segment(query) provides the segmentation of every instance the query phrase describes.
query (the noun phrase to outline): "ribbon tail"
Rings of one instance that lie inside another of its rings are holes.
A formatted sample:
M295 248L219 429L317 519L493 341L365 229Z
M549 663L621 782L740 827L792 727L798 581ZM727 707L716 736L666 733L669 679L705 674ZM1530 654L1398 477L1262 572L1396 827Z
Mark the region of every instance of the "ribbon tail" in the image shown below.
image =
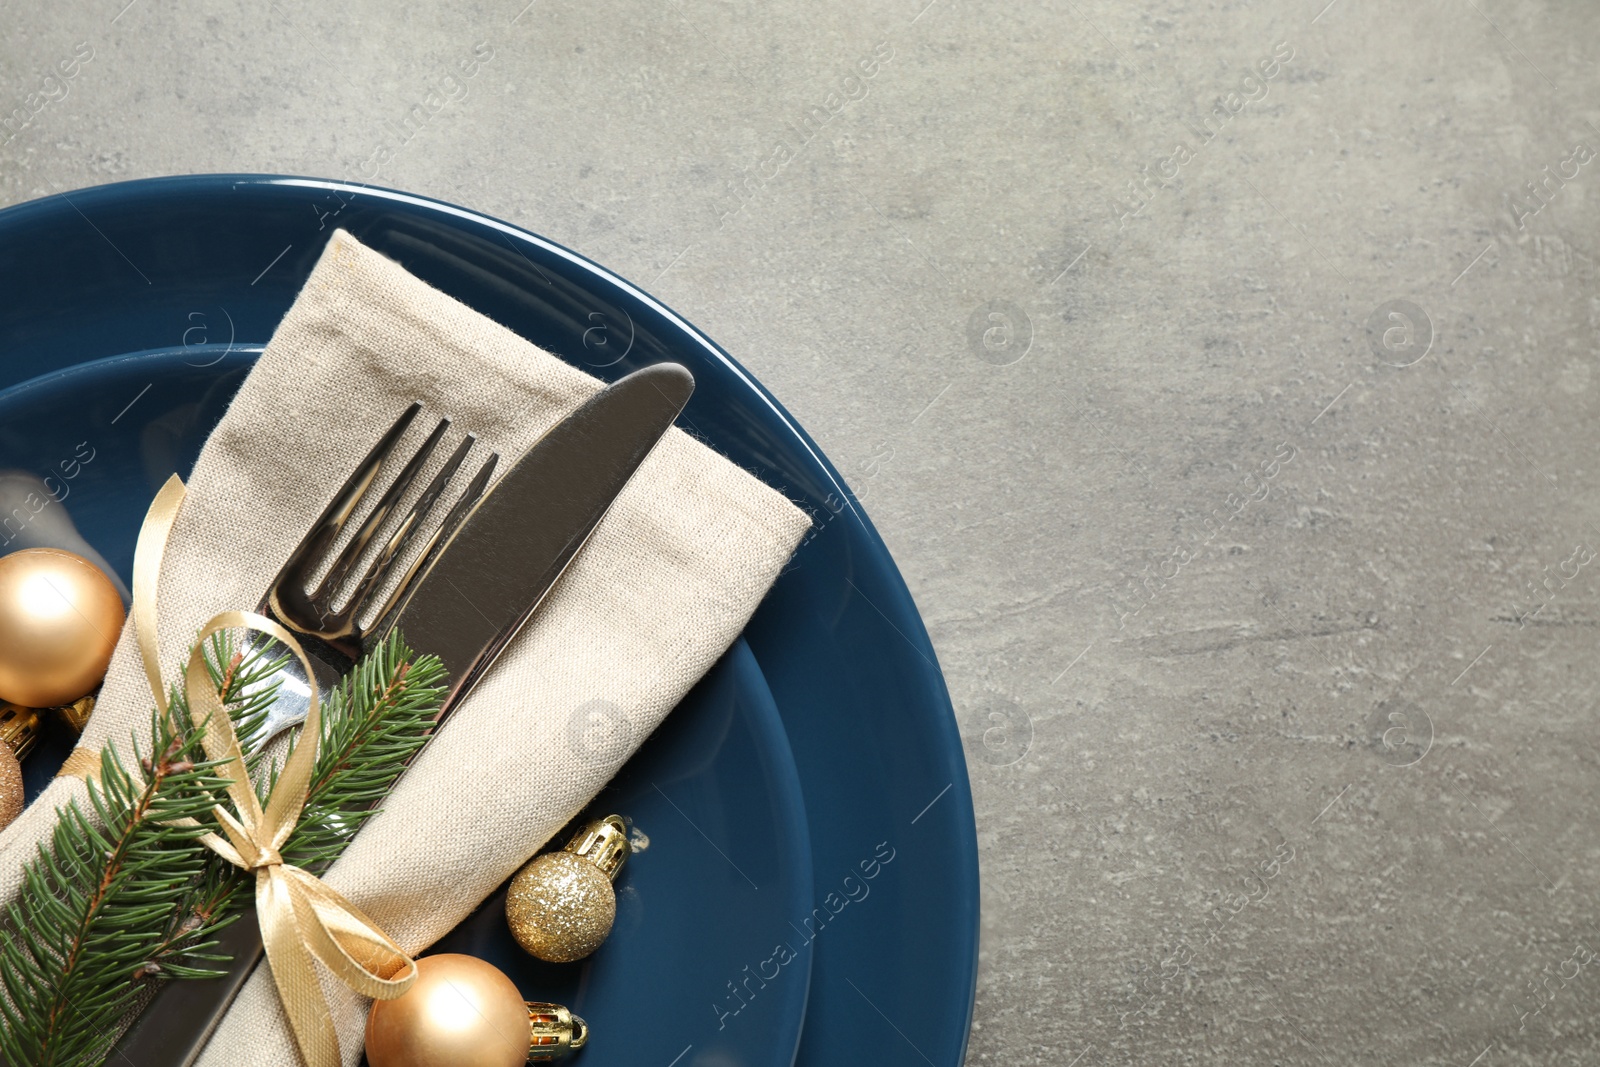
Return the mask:
M301 929L294 889L283 875L281 865L257 869L257 906L266 954L279 997L303 1061L310 1067L342 1067L342 1059L336 1030Z
M377 999L394 999L408 990L414 982L417 972L414 960L351 902L311 874L291 865L281 866L282 877L294 883L293 898L304 943L314 957L328 967L341 982L359 994Z

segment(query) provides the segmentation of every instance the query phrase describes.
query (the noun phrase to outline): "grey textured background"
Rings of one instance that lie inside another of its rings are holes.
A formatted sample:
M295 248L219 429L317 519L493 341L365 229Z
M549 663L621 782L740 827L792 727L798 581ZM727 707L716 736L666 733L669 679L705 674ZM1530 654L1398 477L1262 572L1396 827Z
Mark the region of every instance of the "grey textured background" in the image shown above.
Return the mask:
M184 172L269 171L370 180L467 205L551 236L646 286L729 348L800 418L860 492L924 611L967 736L984 868L983 952L970 1064L1578 1064L1600 1057L1593 895L1600 871L1594 716L1600 472L1593 460L1597 349L1595 7L1577 0L1488 0L976 4L967 0L768 5L706 0L315 4L9 0L0 5L0 114L25 106L30 121L0 146L0 203L120 179ZM433 90L446 104L405 144L392 131ZM64 86L43 80L82 41L94 54ZM457 66L480 42L493 52L468 80Z

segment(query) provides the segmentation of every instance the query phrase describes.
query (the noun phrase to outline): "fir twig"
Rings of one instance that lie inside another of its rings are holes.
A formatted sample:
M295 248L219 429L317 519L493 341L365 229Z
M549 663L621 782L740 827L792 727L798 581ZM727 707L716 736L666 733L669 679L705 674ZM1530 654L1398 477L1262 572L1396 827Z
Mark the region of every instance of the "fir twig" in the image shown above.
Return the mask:
M426 743L445 696L446 673L437 656L415 656L397 631L363 658L335 690L324 713L322 735L304 812L283 853L287 861L317 871L332 861L366 820L378 813L377 803L387 794L413 755Z
M127 770L113 745L103 751L100 776L88 785L92 817L75 802L63 808L50 843L26 871L22 893L5 911L5 936L0 938L0 982L6 995L0 1005L5 1025L0 1045L9 1063L48 1066L97 1062L109 1046L112 1029L131 1006L140 989L136 979L149 963L149 938L138 935L142 929L160 930L204 862L197 839L206 826L172 825L183 820L205 818L226 785L213 763L204 760L200 730L177 731L169 718L152 715L153 756L143 756L136 740L131 749L146 773L138 779ZM192 933L201 940L214 932L202 925Z
M202 732L190 726L184 694L175 687L170 718L151 717L156 759L132 749L144 776L129 774L112 745L103 752L101 778L90 784L91 818L74 803L64 808L50 844L28 868L22 892L0 920L0 1051L8 1063L84 1067L101 1062L143 989L156 979L214 976L214 934L234 919L251 879L196 841L212 825L211 807L225 800L225 781L203 757ZM316 870L335 858L426 739L444 694L444 670L436 657L414 657L397 633L363 659L328 698L312 781L300 822L284 849L285 860ZM209 674L241 740L255 738L276 695L275 675L286 659L267 643L236 649L229 635L221 634L205 650ZM255 776L263 798L276 780L276 767ZM246 756L254 773L266 757L260 750ZM198 819L198 828L171 825L184 818Z

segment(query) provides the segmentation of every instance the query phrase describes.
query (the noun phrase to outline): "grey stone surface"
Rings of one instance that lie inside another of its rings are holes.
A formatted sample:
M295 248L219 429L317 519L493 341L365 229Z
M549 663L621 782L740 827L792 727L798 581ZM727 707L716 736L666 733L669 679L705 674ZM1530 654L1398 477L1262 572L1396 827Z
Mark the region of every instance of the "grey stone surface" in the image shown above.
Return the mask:
M0 148L0 203L117 179L182 172L269 171L367 179L461 203L545 233L645 285L721 341L799 417L860 491L923 609L968 738L983 864L983 951L970 1064L1579 1064L1600 1058L1594 898L1600 875L1595 710L1600 534L1597 350L1597 9L1568 0L1204 2L983 5L962 0L770 5L709 0L315 4L9 0L0 7L0 113L63 90ZM448 101L406 144L391 131L433 89ZM62 90L43 80L82 41L94 52ZM481 43L493 52L468 80L457 67Z

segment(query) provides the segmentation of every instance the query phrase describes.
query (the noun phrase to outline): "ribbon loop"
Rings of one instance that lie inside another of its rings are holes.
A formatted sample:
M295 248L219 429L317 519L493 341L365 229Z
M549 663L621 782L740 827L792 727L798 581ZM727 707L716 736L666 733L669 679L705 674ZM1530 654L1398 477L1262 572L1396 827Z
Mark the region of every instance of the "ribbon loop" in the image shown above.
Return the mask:
M199 839L231 864L256 874L256 904L269 965L299 1050L308 1067L340 1067L342 1060L330 1009L311 961L315 959L357 994L382 999L400 997L416 979L416 963L353 904L309 872L284 861L280 851L293 832L308 796L321 729L319 693L308 657L292 633L274 621L254 612L228 611L215 616L201 629L183 675L192 723L204 730L203 743L209 759L219 760L234 811L218 806L212 809L223 834L207 833ZM225 629L244 629L266 634L283 644L300 660L311 689L305 724L264 804L258 796L230 718L213 683L203 655L206 638ZM154 498L139 536L134 563L133 622L146 676L158 709L165 715L170 708L160 670L156 594L165 545L185 494L184 482L174 474Z

